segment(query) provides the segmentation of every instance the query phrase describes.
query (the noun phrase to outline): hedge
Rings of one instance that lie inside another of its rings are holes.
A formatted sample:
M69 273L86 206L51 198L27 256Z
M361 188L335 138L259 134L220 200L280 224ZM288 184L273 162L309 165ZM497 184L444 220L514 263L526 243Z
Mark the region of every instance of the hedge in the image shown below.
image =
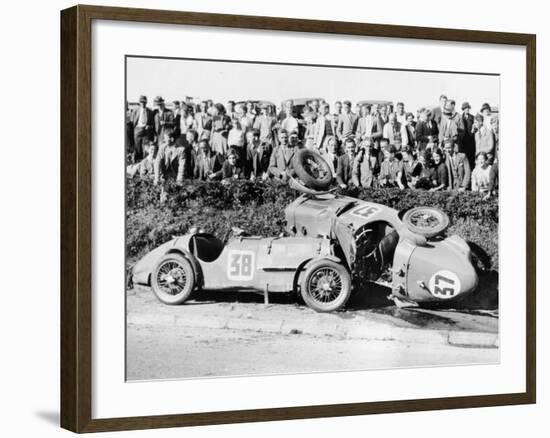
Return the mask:
M227 239L232 227L240 227L255 235L270 236L278 235L284 231L284 208L298 196L298 192L281 183L267 182L236 181L228 184L216 182L186 181L182 184L169 183L155 187L150 181L127 179L127 257L130 264L150 250L168 240L174 235L181 235L194 226L199 226L223 239ZM365 189L351 188L337 191L339 193L382 204L401 210L421 205L439 207L449 215L452 224L448 232L458 234L483 250L487 258L486 268L498 271L498 199L483 200L481 194L469 192L432 192L392 189Z

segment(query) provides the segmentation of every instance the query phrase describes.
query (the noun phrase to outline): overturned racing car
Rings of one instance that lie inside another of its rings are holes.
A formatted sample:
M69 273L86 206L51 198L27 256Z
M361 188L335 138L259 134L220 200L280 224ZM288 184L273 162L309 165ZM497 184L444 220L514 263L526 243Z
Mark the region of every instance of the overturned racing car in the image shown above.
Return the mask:
M330 182L330 168L320 155L307 148L296 153L294 159L294 174L290 181L291 186L303 193L285 209L286 229L284 235L269 238L248 236L240 230L225 244L215 236L193 229L184 236L176 237L148 253L133 267L133 279L135 284L150 286L160 301L169 304L182 304L194 290L248 290L266 293L297 291L308 306L319 312L335 311L345 305L352 291L352 284L374 282L381 282L391 287L390 297L398 306L414 306L422 303L455 299L474 290L479 280L471 260L471 251L466 241L456 235L444 236L450 220L439 208L419 207L401 213L387 206L333 193L327 190ZM389 282L383 280L389 274Z

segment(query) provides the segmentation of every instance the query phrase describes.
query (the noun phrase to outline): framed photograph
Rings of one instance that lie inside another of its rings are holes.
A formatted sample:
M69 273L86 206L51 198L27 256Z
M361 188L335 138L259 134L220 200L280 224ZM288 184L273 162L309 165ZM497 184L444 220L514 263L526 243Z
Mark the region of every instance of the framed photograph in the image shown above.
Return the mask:
M387 25L88 6L76 6L61 12L61 426L77 433L536 403L535 164L535 35Z

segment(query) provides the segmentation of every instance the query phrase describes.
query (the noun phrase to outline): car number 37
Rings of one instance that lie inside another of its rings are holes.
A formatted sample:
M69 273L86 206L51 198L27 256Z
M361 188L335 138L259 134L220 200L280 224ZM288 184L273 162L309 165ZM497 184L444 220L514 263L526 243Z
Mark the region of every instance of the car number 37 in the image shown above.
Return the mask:
M255 253L252 251L242 251L229 251L228 256L227 275L230 280L243 281L247 281L252 280L254 276L255 260Z

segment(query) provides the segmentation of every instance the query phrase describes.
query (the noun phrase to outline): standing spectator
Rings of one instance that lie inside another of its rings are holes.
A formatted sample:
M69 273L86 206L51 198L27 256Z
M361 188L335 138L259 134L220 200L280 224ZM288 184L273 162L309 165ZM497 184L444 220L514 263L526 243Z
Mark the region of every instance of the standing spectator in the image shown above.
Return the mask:
M216 103L212 108L212 131L210 143L213 150L223 156L227 153L227 138L228 132L231 122L229 118L225 113L225 107L220 103Z
M394 145L399 142L404 146L408 145L407 144L407 132L405 126L398 122L395 112L389 115L388 123L385 124L383 131L383 137L388 139L390 144Z
M397 121L403 125L405 125L406 121L407 115L405 111L405 107L403 102L397 102L396 105L396 115Z
M483 117L484 121L484 125L489 129L492 130L493 126L492 125L492 111L491 107L489 103L483 103L482 108L481 106L480 112Z
M165 135L170 132L174 130L174 114L170 109L166 108L164 100L161 96L156 96L154 103L157 107L155 115L155 132L157 136L157 141L159 144L159 151L161 148L161 142L165 140Z
M223 164L222 167L221 179L224 181L227 181L235 179L243 179L245 175L241 164L240 163L238 155L236 151L231 148L228 152L227 158Z
M342 112L342 102L340 101L336 101L334 106L335 108L335 114L339 117Z
M386 105L379 105L379 108L378 113L384 127L389 121L389 115L388 106Z
M429 109L422 108L419 113L420 113L420 119L416 127L416 138L419 152L424 152L428 146L433 147L433 143L438 139L438 133L439 135L438 127L436 122L432 120L432 113Z
M245 133L241 126L240 122L237 117L233 122L228 134L228 144L229 148L234 150L237 153L239 162L243 163L246 158L246 146Z
M350 182L353 182L352 179L353 166L355 158L356 151L356 147L355 140L351 137L347 137L344 143L345 151L343 155L339 157L337 163L336 176L336 180L338 184L341 188L346 188ZM344 103L344 110L345 112L346 103Z
M227 101L226 110L226 114L230 119L232 121L236 118L237 114L236 115L235 105L235 101L231 100L229 100Z
M487 158L487 154L484 152L478 152L476 155L476 165L472 173L472 192L480 192L485 194L489 193L490 188L491 184L491 178L492 168L489 164Z
M182 103L180 110L180 119L179 126L181 134L185 134L188 130L192 129L195 130L197 125L196 124L196 120L193 114L192 115L192 110L191 106L184 103Z
M488 128L484 122L484 117L480 114L476 114L474 121L474 136L476 148L476 163L477 161L478 153L482 152L493 155L494 153L494 134L492 129Z
M432 156L434 166L432 170L431 178L432 186L430 191L437 191L446 189L448 186L448 176L447 169L445 165L443 152L438 148L433 151Z
M195 115L195 128L197 132L200 139L207 138L205 139L210 139L211 120L211 116L208 112L208 101L205 100L200 102L199 107L199 111Z
M248 117L247 112L246 106L244 104L240 104L236 106L236 113L237 113L236 117L240 124L242 129L245 133L245 138L248 133L253 129L253 124L254 120Z
M251 129L253 129L254 123L257 116L256 106L254 102L250 101L247 101L246 106L246 116L247 120L246 124L243 124L243 128L245 125Z
M369 140L376 144L382 136L383 132L382 120L376 114L372 114L370 106L366 104L361 106L361 116L358 121L355 134L359 145L363 146L365 141Z
M353 165L352 176L353 181L356 186L359 187L369 188L374 187L377 181L380 170L380 166L378 160L378 153L372 146L372 140L369 139L364 142L366 143L365 147L361 149L356 158Z
M462 142L462 150L466 155L468 159L471 168L473 168L475 160L475 148L474 125L474 117L470 113L471 107L469 102L464 102L461 107L462 109L462 123L464 127L464 136Z
M180 101L176 100L175 100L171 103L173 103L173 117L174 129L174 133L176 136L177 139L182 133L180 129L181 114L181 110ZM183 102L182 103L185 105Z
M152 110L147 107L147 97L143 95L139 99L140 106L132 115L132 124L134 128L134 162L142 161L143 155L143 146L148 143L148 141L153 139L154 135L154 114Z
M292 101L287 101L285 104L285 112L284 118L281 122L280 130L284 130L288 133L299 130L298 121L293 115L294 111Z
M217 153L211 149L207 139L201 139L199 142L199 155L196 157L194 173L195 178L201 180L211 180L219 178L221 175L221 171L223 163L222 157Z
M330 168L333 178L336 178L336 171L338 163L338 159L339 155L337 138L333 135L328 137L327 137L326 141L321 153L323 157L328 164Z
M406 138L406 143L409 147L414 148L416 147L416 123L414 120L414 114L410 112L406 114L405 122Z
M442 94L439 98L439 106L433 109L432 113L433 119L433 121L437 124L438 128L439 131L442 118L444 111L444 109L448 99L446 95Z
M289 135L285 129L281 129L279 132L279 144L272 152L269 165L269 173L277 179L286 182L291 175L293 170L292 165L292 159L295 153L295 148L293 144L289 142Z
M305 147L311 149L315 148L316 143L317 127L316 123L317 121L317 113L310 109L305 111L303 115L306 125L304 136L304 141Z
M402 182L403 174L403 163L396 158L396 149L393 144L383 150L384 158L380 166L379 183L380 187L393 187L397 186L401 189L405 189Z
M316 119L315 124L315 129L314 146L316 150L321 150L327 137L333 135L332 124L331 122L330 109L329 105L324 101L320 106L319 113Z
M260 132L257 130L252 130L252 140L247 149L247 157L245 167L246 174L249 175L251 180L253 181L257 179L266 180L269 175L269 167L272 148L270 145L261 143L260 138Z
M126 136L125 140L127 157L128 155L132 156L131 162L133 161L134 149L134 132L132 120L132 113L129 108L128 102L126 100Z
M269 105L263 104L261 107L261 113L256 119L254 123L254 129L259 130L260 134L260 141L267 144L271 147L273 144L273 134L274 128L276 124L276 118L268 114L269 109Z
M446 139L451 139L455 142L462 144L462 140L464 133L464 126L461 118L455 110L455 100L448 100L445 105L443 115L440 122L439 133L439 142L442 147L443 143Z
M445 157L445 164L447 169L448 179L448 189L462 191L466 190L470 186L471 170L466 154L459 152L459 144L449 139L445 141L444 147Z
M354 134L358 117L351 112L351 102L347 100L343 102L343 111L340 115L338 120L337 131L337 135L339 139L343 142Z

